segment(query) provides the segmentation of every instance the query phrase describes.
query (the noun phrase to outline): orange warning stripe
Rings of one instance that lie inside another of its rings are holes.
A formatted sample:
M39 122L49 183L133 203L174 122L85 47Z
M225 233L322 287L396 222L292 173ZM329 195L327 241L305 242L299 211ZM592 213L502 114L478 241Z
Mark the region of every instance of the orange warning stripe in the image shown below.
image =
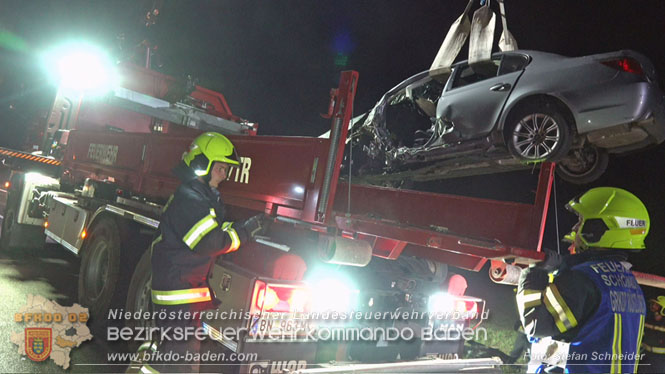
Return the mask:
M11 151L3 149L0 149L0 155L4 155L21 159L24 159L30 161L34 161L51 165L57 166L61 164L60 161L41 156L20 152L15 151Z

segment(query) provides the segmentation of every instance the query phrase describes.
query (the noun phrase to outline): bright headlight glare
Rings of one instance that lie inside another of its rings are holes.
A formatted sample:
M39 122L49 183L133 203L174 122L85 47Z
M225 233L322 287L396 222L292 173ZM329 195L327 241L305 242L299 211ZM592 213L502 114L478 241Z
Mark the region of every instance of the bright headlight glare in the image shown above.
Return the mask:
M444 292L439 292L430 296L428 301L428 305L430 312L452 312L454 309L454 298L448 294Z
M358 291L348 279L337 277L326 277L314 278L312 285L312 310L317 312L336 311L348 311L355 308L358 295Z
M51 50L44 55L43 62L51 78L60 88L90 95L105 94L118 84L118 76L109 57L100 49L91 45L79 43L65 45Z

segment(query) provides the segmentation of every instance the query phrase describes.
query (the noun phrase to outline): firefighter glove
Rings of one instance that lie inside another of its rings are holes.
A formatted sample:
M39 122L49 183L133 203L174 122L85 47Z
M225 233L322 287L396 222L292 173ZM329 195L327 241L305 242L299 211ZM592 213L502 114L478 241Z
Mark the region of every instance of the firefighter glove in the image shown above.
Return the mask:
M563 257L560 253L547 249L544 250L546 255L544 260L537 265L548 271L553 271L560 267L563 262Z
M253 239L255 236L260 235L266 230L266 227L264 214L260 214L249 218L241 223L241 227L245 230L248 236Z
M518 288L518 293L524 290L544 290L547 286L549 282L549 278L547 270L539 266L526 268L521 272L520 277Z

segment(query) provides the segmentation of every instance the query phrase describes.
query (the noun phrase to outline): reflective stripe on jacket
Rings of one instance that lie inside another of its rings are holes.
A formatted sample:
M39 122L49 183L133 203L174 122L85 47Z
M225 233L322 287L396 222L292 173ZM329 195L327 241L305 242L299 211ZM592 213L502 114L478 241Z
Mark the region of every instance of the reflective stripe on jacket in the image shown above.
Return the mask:
M601 356L597 354L598 359L596 363L586 362L589 366L580 366L580 371L601 373L632 373L637 371L636 365L639 361L638 357L646 315L646 306L643 294L632 272L619 261L611 260L588 262L574 266L572 270L582 272L593 281L602 294L602 300L595 314L587 321L578 334L578 338L571 343L571 351L580 355L587 354L590 358L595 352L608 353Z
M654 317L654 312L649 312L645 325L644 336L642 343L642 346L645 351L661 355L665 355L665 319L656 320Z
M225 210L218 192L199 180L195 179L181 185L167 204L160 220L160 236L152 245L152 302L161 305L175 305L211 301L212 297L206 279L209 270L217 256L235 251L247 236L243 229L236 231L232 222L224 222Z
M566 372L601 373L631 373L635 371L639 356L639 348L645 321L646 308L643 294L630 270L620 260L607 256L597 258L587 255L571 260L569 264L564 264L551 282L547 281L547 272L532 268L521 280L517 298L518 308L526 332L536 340L533 345L529 371L537 371L549 366L565 367Z
M202 287L200 288L178 290L164 291L152 290L152 299L153 303L161 305L174 305L194 303L207 301L211 301L210 289L207 287Z

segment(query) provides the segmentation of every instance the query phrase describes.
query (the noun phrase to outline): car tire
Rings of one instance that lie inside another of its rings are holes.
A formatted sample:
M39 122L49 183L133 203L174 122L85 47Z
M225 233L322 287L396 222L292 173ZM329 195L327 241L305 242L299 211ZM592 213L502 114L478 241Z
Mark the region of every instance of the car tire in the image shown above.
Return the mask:
M91 327L97 331L101 331L109 324L108 309L120 307L119 300L123 282L127 283L128 273L124 277L120 277L121 249L121 243L120 230L115 220L110 217L102 217L98 223L94 225L82 255L78 283L78 299L81 304L89 309ZM124 301L124 295L120 298Z
M552 161L557 161L568 153L572 144L572 132L571 125L556 107L550 103L538 102L523 106L510 116L505 128L505 137L506 145L511 155L518 159L529 162Z
M570 154L559 162L556 169L558 175L564 180L570 183L577 184L586 184L597 180L607 169L609 161L609 156L606 150L591 145L587 145L580 149L576 149L570 152Z

